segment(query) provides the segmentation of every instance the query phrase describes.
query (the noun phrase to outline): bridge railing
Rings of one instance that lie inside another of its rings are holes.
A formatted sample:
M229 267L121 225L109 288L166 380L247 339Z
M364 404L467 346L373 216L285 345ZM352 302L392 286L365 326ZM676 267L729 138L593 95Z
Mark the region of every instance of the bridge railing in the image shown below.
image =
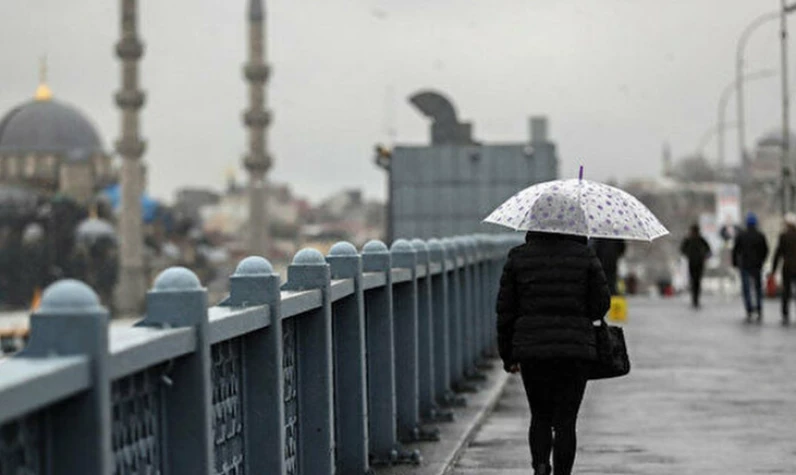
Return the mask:
M377 463L418 462L419 453L404 450L400 443L438 438L438 432L428 425L450 419L447 407L464 402L457 392L471 390L479 365L495 350L493 307L501 268L508 249L518 243L517 236L481 235L429 241L396 241L390 249L377 240L365 245L361 254L349 243L337 243L326 257L311 248L295 254L284 286L268 261L257 256L243 259L230 279L230 296L217 306L208 308L206 291L191 271L175 267L162 272L147 295L146 316L132 328L108 328L109 317L92 290L79 281L59 281L45 291L40 308L31 316L29 344L19 354L0 363L0 474L21 474L296 474L367 473Z

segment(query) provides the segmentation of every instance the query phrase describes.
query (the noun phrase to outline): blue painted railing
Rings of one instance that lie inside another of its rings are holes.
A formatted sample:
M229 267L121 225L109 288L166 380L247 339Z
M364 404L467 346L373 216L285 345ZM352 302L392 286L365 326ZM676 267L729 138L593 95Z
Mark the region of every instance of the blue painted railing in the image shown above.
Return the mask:
M206 291L191 271L175 267L162 272L147 295L146 316L132 328L109 327L109 317L92 290L79 281L60 281L45 291L40 308L31 316L29 344L18 354L0 363L0 474L175 474L331 474L368 473L376 463L417 462L420 454L402 449L401 442L438 439L438 432L428 425L450 419L449 406L464 402L455 392L471 390L479 363L494 350L495 335L492 309L500 272L508 249L517 243L517 235L462 237L424 242L397 240L390 249L377 240L365 245L361 254L349 243L337 243L326 258L314 249L303 249L292 260L284 286L265 258L245 258L230 279L230 296L218 306L208 308Z

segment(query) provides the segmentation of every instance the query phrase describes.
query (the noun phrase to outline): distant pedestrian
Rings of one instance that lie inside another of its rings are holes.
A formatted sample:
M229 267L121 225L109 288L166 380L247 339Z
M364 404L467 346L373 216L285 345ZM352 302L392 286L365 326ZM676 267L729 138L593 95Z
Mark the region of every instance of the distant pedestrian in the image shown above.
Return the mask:
M36 223L31 223L26 226L23 233L20 251L20 287L21 295L26 305L30 305L37 292L42 290L49 284L49 268L45 236L42 226Z
M688 261L692 305L695 309L700 307L701 284L706 260L710 257L711 253L710 246L701 234L698 224L694 224L690 227L689 234L683 241L680 248L681 253L686 257Z
M593 238L592 245L602 265L607 281L612 296L619 295L617 282L618 276L618 261L624 254L626 250L625 240L617 239Z
M781 316L783 325L789 325L789 304L791 296L793 284L796 283L796 214L788 213L784 219L784 231L780 234L774 256L774 260L772 268L772 274L775 274L779 266L781 260L783 264L781 277L782 279Z
M586 238L573 235L528 231L525 244L511 250L501 278L497 303L499 352L506 371L521 374L532 416L529 432L529 443L535 475L570 475L573 467L576 451L576 421L586 386L590 361L596 358L594 322L602 319L610 306L610 294L602 266L594 251L588 247Z
M759 324L762 320L762 301L763 297L762 280L762 269L769 252L769 248L766 238L758 229L758 223L757 216L751 212L747 215L746 222L747 228L736 235L735 241L732 253L732 263L740 272L747 322L751 322L755 313Z

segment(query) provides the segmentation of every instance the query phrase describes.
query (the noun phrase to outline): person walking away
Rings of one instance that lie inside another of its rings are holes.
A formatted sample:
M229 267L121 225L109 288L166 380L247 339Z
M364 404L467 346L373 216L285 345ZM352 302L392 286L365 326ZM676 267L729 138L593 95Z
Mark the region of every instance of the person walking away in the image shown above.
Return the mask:
M503 270L496 307L499 353L506 371L521 374L532 416L529 431L529 443L535 475L551 475L550 457L552 453L554 475L570 475L574 464L576 449L576 421L586 386L590 362L596 358L596 344L594 322L602 319L610 307L610 293L602 267L593 249L587 246L587 238L572 235L528 231L525 244L511 250Z
M782 282L781 311L782 325L789 325L789 304L791 296L793 284L796 283L796 214L792 213L786 213L784 220L784 231L780 234L774 255L774 259L772 267L772 274L775 274L779 267L779 263L782 262L782 269L781 278Z
M25 227L22 238L22 244L20 250L20 260L21 264L20 269L20 288L23 293L23 298L26 305L31 305L37 292L41 291L49 284L49 263L47 257L46 241L43 227L37 223L31 223Z
M762 302L763 298L762 279L762 269L769 252L768 244L764 235L757 228L758 221L755 213L749 212L746 218L746 229L737 233L732 252L732 265L740 270L742 290L746 312L746 322L752 322L754 313L759 324L762 320ZM751 297L754 292L754 298Z
M690 227L689 234L682 242L680 249L681 253L686 257L688 261L692 305L695 309L700 307L701 284L706 260L710 257L711 253L710 247L700 232L698 224L694 224Z
M624 254L626 250L626 245L624 240L618 239L593 238L593 247L600 261L605 274L610 292L612 296L619 295L617 283L618 273L618 261Z

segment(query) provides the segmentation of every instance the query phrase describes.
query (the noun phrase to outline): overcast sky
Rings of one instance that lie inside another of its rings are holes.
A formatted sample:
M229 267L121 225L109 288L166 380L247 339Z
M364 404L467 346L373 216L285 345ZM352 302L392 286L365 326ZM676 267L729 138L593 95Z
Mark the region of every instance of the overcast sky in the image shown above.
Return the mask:
M593 179L651 176L659 172L662 143L669 140L675 157L693 152L705 131L717 122L717 103L722 89L733 80L735 46L741 31L755 17L779 6L778 0L278 0L267 2L269 54L274 73L269 91L275 121L270 131L270 148L275 159L272 180L291 183L296 193L318 200L342 187L362 187L368 196L383 197L385 176L372 162L372 145L388 140L388 127L395 127L397 143L425 143L428 139L428 123L405 100L421 87L442 90L456 103L461 119L473 121L476 138L485 142L526 140L529 115L548 115L552 139L558 143L564 176L573 176L581 163ZM246 56L246 0L140 0L140 31L147 50L141 64L142 84L149 98L142 112L143 135L148 142L149 190L156 196L170 200L175 189L186 185L222 188L228 167L238 167L247 144L240 118L247 94L241 71ZM50 84L57 98L78 106L98 127L108 150L119 135L119 114L111 97L119 87L119 64L113 53L119 27L118 0L1 0L0 5L0 112L30 98L36 88L39 55L48 54ZM772 78L752 82L747 89L749 141L780 124L780 80ZM777 22L772 22L755 32L746 51L748 71L779 67ZM735 131L727 134L727 158L738 161ZM728 109L728 120L734 120L734 100ZM714 159L715 141L705 151Z

